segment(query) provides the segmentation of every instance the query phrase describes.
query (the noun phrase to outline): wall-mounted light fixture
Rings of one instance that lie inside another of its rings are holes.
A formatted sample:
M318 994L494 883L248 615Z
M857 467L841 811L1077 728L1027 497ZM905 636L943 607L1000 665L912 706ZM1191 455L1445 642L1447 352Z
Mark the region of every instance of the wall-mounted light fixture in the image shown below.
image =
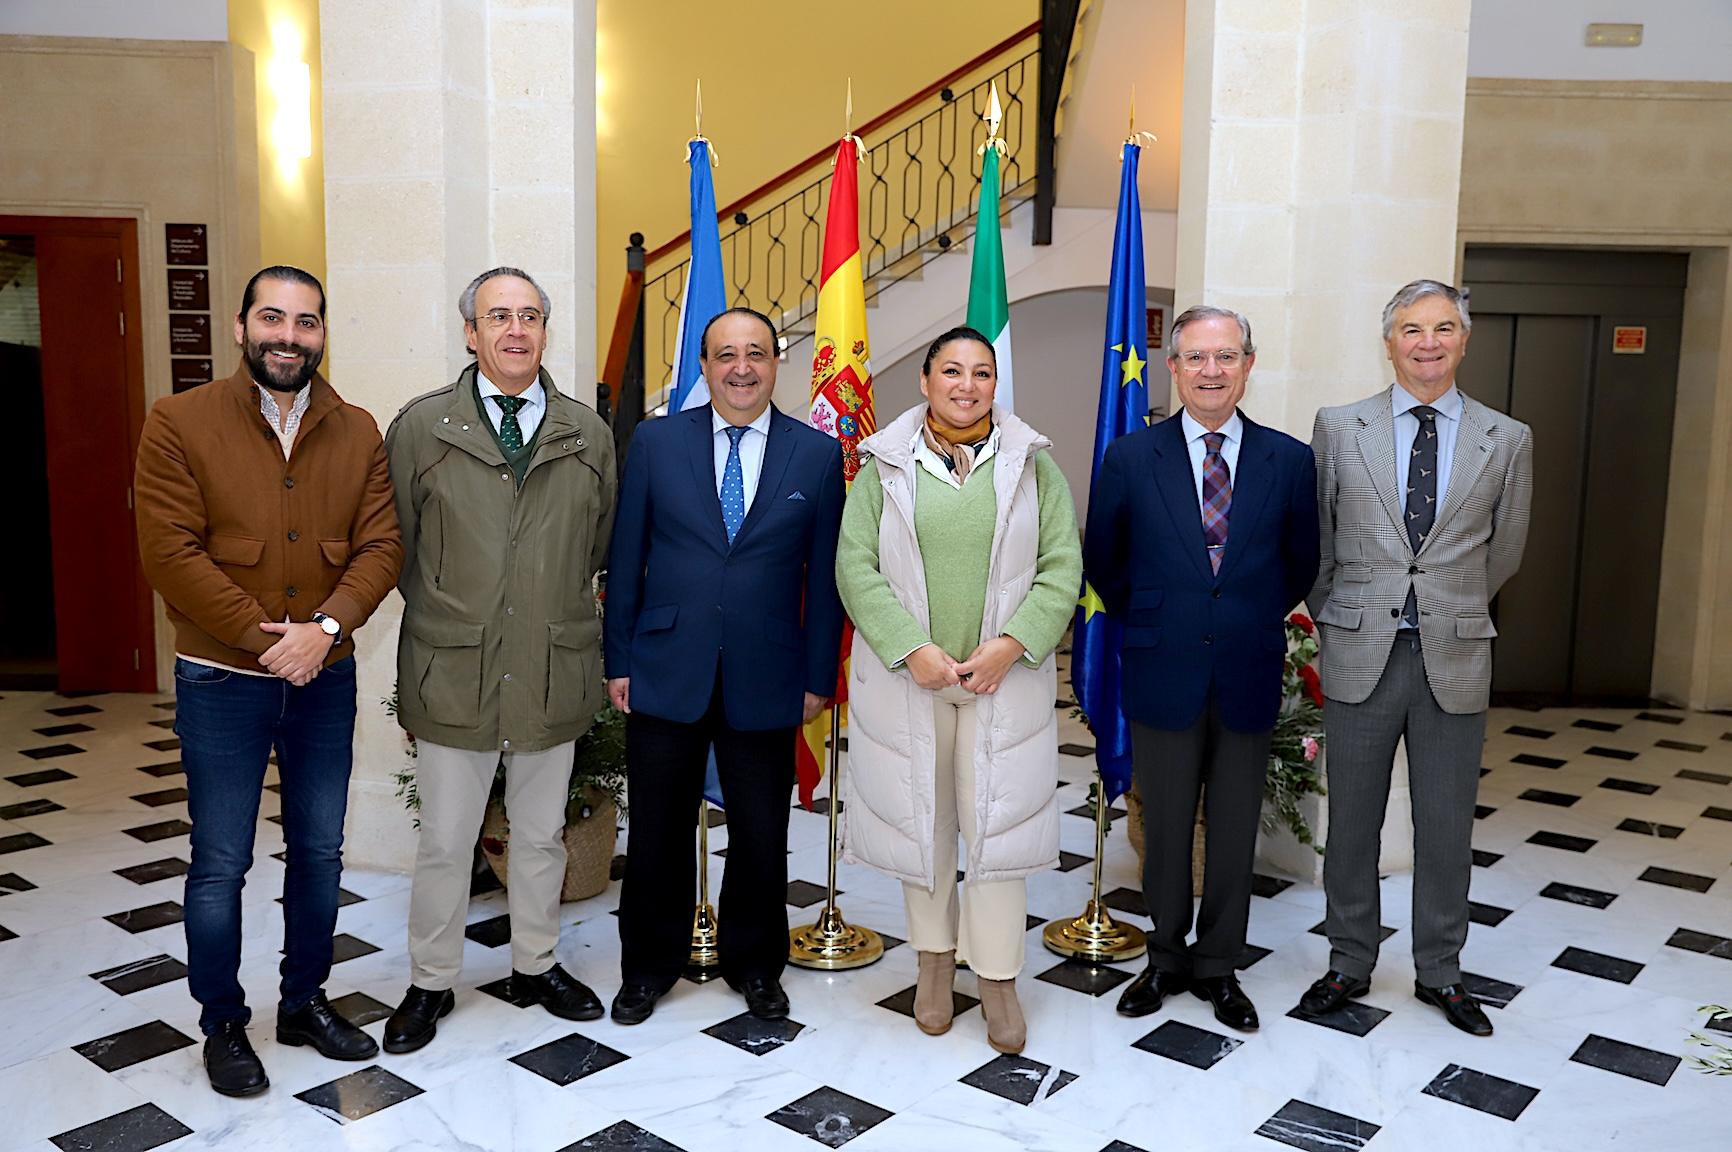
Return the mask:
M1590 23L1586 29L1586 47L1638 47L1642 45L1644 25L1637 23Z
M271 144L281 165L312 157L311 91L310 66L303 58L306 45L304 33L290 22L280 21L272 27L273 54L267 65L267 82L276 105L271 121Z

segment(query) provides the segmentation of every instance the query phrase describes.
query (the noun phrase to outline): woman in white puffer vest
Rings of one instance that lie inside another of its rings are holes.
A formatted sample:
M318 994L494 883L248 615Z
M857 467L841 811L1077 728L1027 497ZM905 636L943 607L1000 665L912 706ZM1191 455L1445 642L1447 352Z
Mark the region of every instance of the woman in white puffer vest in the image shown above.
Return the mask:
M1053 654L1074 609L1082 576L1075 507L1047 440L1009 412L993 407L997 363L991 342L975 329L957 328L940 336L929 349L921 376L922 403L861 443L862 465L845 508L837 559L837 586L856 629L851 662L849 771L845 776L846 859L872 866L903 880L910 941L920 961L913 1017L924 1032L940 1035L951 1027L953 979L959 955L977 974L990 1044L999 1052L1020 1052L1027 1034L1014 983L1024 963L1028 874L1055 866L1058 858L1056 679ZM958 898L958 832L967 844L966 881Z

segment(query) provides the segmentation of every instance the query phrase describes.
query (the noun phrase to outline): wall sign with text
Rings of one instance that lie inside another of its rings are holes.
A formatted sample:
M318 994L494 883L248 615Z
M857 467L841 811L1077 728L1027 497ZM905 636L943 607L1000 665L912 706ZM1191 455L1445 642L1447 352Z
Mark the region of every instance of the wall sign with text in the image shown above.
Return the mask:
M172 391L179 393L212 380L212 344L213 322L210 311L209 231L207 225L192 223L170 223L165 225L165 261L167 265L168 316Z

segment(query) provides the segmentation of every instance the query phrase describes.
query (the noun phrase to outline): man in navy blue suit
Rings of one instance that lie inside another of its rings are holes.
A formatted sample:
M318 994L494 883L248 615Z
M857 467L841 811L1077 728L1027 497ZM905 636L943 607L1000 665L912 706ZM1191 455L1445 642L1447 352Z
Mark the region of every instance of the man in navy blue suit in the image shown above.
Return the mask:
M1241 1031L1257 1029L1257 1012L1234 976L1245 947L1254 850L1272 731L1281 702L1286 615L1309 589L1320 564L1314 459L1307 444L1251 421L1237 410L1255 359L1250 324L1239 312L1198 306L1175 318L1168 357L1184 409L1179 415L1119 439L1109 448L1091 495L1084 547L1086 577L1123 628L1122 704L1131 725L1134 772L1145 813L1144 897L1154 925L1149 938L1149 968L1126 988L1117 1011L1135 1017L1155 1012L1165 996L1187 988L1212 1003L1217 1020ZM1186 944L1192 924L1192 837L1200 790L1207 823L1204 887L1194 944Z
M701 357L711 403L640 425L627 455L612 542L604 631L604 655L610 700L626 714L630 829L620 911L622 986L611 1007L616 1023L640 1024L678 979L688 957L695 882L694 836L709 748L714 747L731 832L719 910L722 975L759 1019L785 1019L790 1005L778 981L788 955L786 840L794 778L796 728L822 710L836 683L842 611L833 576L843 497L842 453L836 441L771 407L778 353L774 325L755 310L736 308L716 316L702 334Z

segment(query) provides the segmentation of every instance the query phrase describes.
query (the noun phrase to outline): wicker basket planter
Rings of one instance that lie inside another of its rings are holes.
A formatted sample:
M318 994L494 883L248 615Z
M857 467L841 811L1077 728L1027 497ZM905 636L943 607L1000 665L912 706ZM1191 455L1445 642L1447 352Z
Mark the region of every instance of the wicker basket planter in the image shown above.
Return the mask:
M581 795L569 803L564 834L567 862L561 893L561 903L588 899L605 891L616 843L618 811L612 799L606 793L587 787ZM489 800L481 832L483 855L502 886L508 886L508 871L510 832L502 798L494 797Z
M1145 859L1144 806L1134 784L1124 795L1126 805L1128 836L1138 860L1138 876L1142 877ZM1206 833L1206 824L1199 811L1193 827L1192 854L1192 882L1193 896L1201 896L1204 877Z

